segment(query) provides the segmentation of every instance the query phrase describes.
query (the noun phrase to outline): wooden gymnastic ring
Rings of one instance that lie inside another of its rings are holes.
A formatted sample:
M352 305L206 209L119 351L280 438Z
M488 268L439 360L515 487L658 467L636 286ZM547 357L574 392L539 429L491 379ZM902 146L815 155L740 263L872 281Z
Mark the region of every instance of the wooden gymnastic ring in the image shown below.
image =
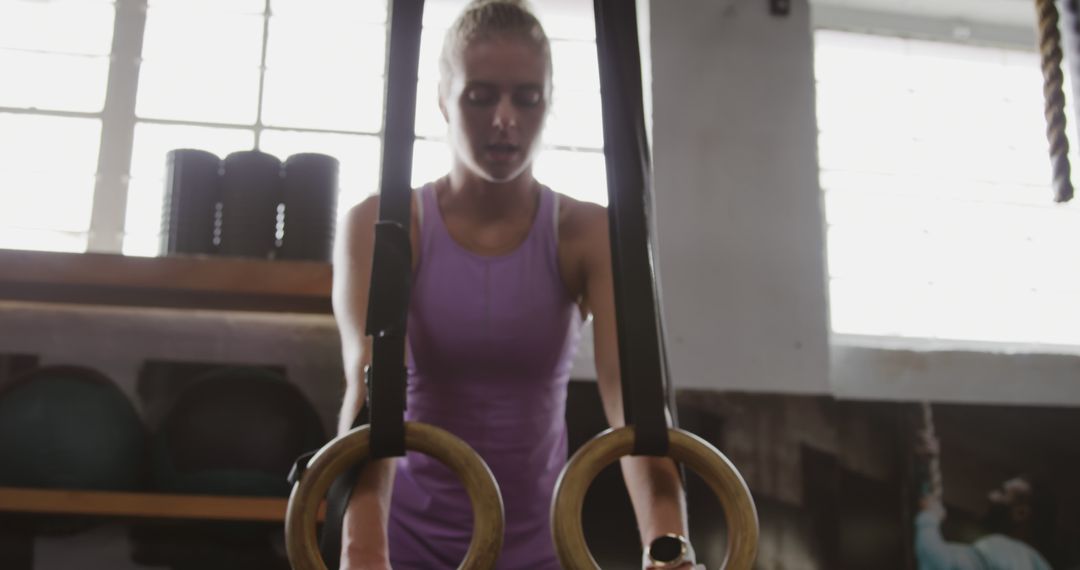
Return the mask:
M417 422L405 422L405 449L426 454L438 460L456 473L469 495L474 510L472 539L460 569L469 570L488 570L493 568L502 548L504 529L503 503L498 486L490 470L479 455L462 440L441 428ZM293 488L288 505L285 524L287 554L293 570L326 570L318 546L316 534L316 519L318 508L332 482L349 467L368 457L370 445L370 426L366 425L354 429L328 443L313 456L301 478Z
M634 431L632 426L606 430L582 446L569 461L561 473L556 486L551 515L552 532L561 565L567 570L591 570L599 568L586 543L582 525L582 508L586 491L603 468L617 460L632 453L634 441ZM728 548L722 568L733 570L750 570L756 555L759 529L756 508L748 488L738 471L722 453L700 437L678 429L669 429L669 457L683 463L702 476L719 499L725 513L728 531Z

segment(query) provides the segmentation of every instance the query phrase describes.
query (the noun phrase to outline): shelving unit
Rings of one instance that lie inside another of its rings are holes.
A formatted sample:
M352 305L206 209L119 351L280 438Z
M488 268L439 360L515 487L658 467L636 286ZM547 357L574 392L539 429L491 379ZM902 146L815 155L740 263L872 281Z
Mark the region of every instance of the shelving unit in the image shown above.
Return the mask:
M330 314L331 267L328 263L191 256L149 258L89 253L83 254L0 250L0 301L234 311ZM108 517L256 521L283 521L288 500L280 498L240 497L18 488L0 488L0 512L83 515Z

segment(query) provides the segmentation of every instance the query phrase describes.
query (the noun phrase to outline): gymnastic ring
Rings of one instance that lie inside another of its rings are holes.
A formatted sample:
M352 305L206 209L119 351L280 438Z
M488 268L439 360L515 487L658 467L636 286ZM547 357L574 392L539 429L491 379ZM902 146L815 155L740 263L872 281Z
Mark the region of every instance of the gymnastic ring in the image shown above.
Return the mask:
M635 437L633 427L621 427L603 432L582 446L572 457L562 471L556 484L551 517L552 533L560 562L565 570L591 570L599 568L586 543L582 525L582 508L586 491L603 468L624 456L631 455ZM731 462L718 450L700 437L679 429L669 429L669 457L683 463L702 476L719 499L725 513L728 531L728 548L722 568L733 570L750 570L756 556L759 529L756 508L746 483Z
M459 568L463 570L489 570L493 568L502 548L504 525L503 503L498 486L490 470L479 455L462 440L441 428L418 422L405 422L405 448L433 457L454 471L468 492L473 508L473 533L469 548ZM285 526L288 559L293 570L326 570L318 546L316 534L316 519L318 508L332 482L343 472L370 455L370 425L355 428L328 443L312 457L305 472L293 489L287 507Z

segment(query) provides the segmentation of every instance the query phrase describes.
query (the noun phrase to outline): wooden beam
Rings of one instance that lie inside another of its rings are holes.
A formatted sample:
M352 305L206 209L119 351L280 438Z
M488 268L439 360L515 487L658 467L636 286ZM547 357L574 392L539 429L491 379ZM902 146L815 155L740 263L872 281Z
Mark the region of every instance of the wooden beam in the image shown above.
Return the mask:
M284 522L288 499L264 497L235 497L200 495L173 495L167 494L41 489L0 487L0 511L43 514L85 515L130 518L185 519ZM319 511L319 520L324 519L325 505Z

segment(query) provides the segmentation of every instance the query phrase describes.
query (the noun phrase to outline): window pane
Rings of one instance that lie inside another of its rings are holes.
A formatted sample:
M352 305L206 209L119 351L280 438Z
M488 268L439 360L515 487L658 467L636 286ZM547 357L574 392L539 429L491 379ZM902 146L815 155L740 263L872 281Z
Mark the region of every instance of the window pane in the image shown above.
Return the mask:
M231 129L140 123L136 125L131 169L132 177L129 184L125 225L124 253L131 255L156 255L158 251L160 225L163 207L167 153L171 150L181 148L192 148L205 150L223 158L231 152L252 149L254 144L254 132L246 129Z
M832 325L835 330L858 330L859 334L929 338L947 338L991 342L1074 346L1080 343L1080 329L1074 326L1080 313L1080 305L1074 301L1080 289L1064 293L1050 293L1025 290L1009 290L959 289L943 285L905 281L832 279L831 284ZM882 299L895 299L901 296L905 302L882 302ZM1002 292L1007 293L1008 303L1001 303Z
M346 10L342 13L327 12L333 5L303 5L295 4L271 17L268 46L263 118L265 124L286 127L378 132L381 126L386 33L385 26L365 24L357 10Z
M213 11L218 13L239 14L263 14L266 6L266 0L148 0L148 6L153 9L163 8L196 10L203 11Z
M91 112L100 112L104 104L109 62L107 57L94 57L37 53L0 49L0 77L4 77L4 86L0 90L0 106L34 109Z
M111 50L115 11L112 3L104 1L64 1L36 2L19 0L0 2L0 48L7 48L45 52L88 55L108 55Z
M92 176L96 172L100 140L101 120L44 116L40 115L0 113L0 170L9 171L19 170L28 172L43 173L57 170L60 164L65 172L80 176Z
M55 231L20 228L11 228L0 226L0 248L9 249L79 253L85 253L87 246L87 237L85 233L71 233Z
M534 2L533 5L547 35L554 40L576 40L593 41L595 37L594 9L592 0L565 0L558 2Z
M195 62L180 64L148 61L143 64L140 74L136 111L139 118L151 118L239 124L254 124L257 113L259 71L258 67L242 68L230 68L211 65L200 65Z
M421 42L421 48L418 71L418 75L421 81L430 81L437 82L440 77L440 73L439 62L446 30L442 28L430 28L425 26L422 31Z
M267 67L290 73L316 68L331 82L335 76L382 76L385 68L386 28L381 25L364 25L336 14L315 14L301 13L286 17L276 15L270 19L270 28L268 40Z
M455 18L459 15L466 4L468 0L432 0L425 3L423 18L423 27L436 29L447 30Z
M150 231L135 233L125 232L122 249L123 255L134 256L151 257L158 256L160 252L161 235L160 234L160 220L157 231ZM135 208L146 209L147 204L140 204ZM129 197L128 211L132 211L132 205ZM144 195L147 193L144 189L138 189L139 192Z
M815 49L821 178L828 227L828 256L833 330L843 333L1035 344L1080 344L1075 318L1080 311L1080 258L1068 244L1080 242L1080 203L1052 204L1038 54L834 32L817 32Z
M0 114L0 163L0 176L6 182L0 185L0 227L9 230L58 230L78 233L87 231L91 213L101 128L100 120L26 115ZM32 249L51 249L52 237L37 245L32 242L35 233L15 232L31 242L20 242Z
M381 144L379 138L374 136L331 134L290 131L266 130L261 135L260 148L284 161L293 154L310 152L325 154L336 158L340 161L338 208L339 215L368 196L378 191Z
M439 105L438 80L420 80L417 89L417 106L415 118L415 133L419 136L430 138L445 138L447 131L447 123L440 110Z
M451 157L449 149L446 143L442 141L418 140L414 143L414 156L412 178L412 186L417 187L436 180L449 172L451 165Z
M41 229L80 233L89 229L95 180L93 175L75 175L60 171L37 172L17 170L0 170L5 182L0 189L0 227L15 229Z
M601 101L599 92L566 91L558 90L554 93L554 98L544 135L544 142L551 144L582 148L600 149L603 145L603 133Z
M241 124L253 124L256 120L264 18L260 15L229 14L216 11L157 7L148 10L136 110L140 117Z
M382 126L384 82L380 77L337 74L318 68L285 70L268 69L266 73L263 122L268 125L287 127L308 128L378 133Z
M387 16L387 0L271 0L271 8L274 15L290 17L296 15L316 14L333 15L348 21L358 23L385 23Z
M601 152L573 152L548 149L544 151L538 156L534 170L537 179L554 190L580 200L592 202L606 206L608 201L607 197L606 174L604 156Z
M185 8L150 8L147 12L146 28L142 52L144 60L161 60L219 67L237 66L242 67L257 67L261 61L264 18L262 14L232 14L210 9L200 10Z
M551 46L553 63L553 82L556 89L564 88L579 91L600 92L598 59L596 47L593 42L581 42L553 41Z

